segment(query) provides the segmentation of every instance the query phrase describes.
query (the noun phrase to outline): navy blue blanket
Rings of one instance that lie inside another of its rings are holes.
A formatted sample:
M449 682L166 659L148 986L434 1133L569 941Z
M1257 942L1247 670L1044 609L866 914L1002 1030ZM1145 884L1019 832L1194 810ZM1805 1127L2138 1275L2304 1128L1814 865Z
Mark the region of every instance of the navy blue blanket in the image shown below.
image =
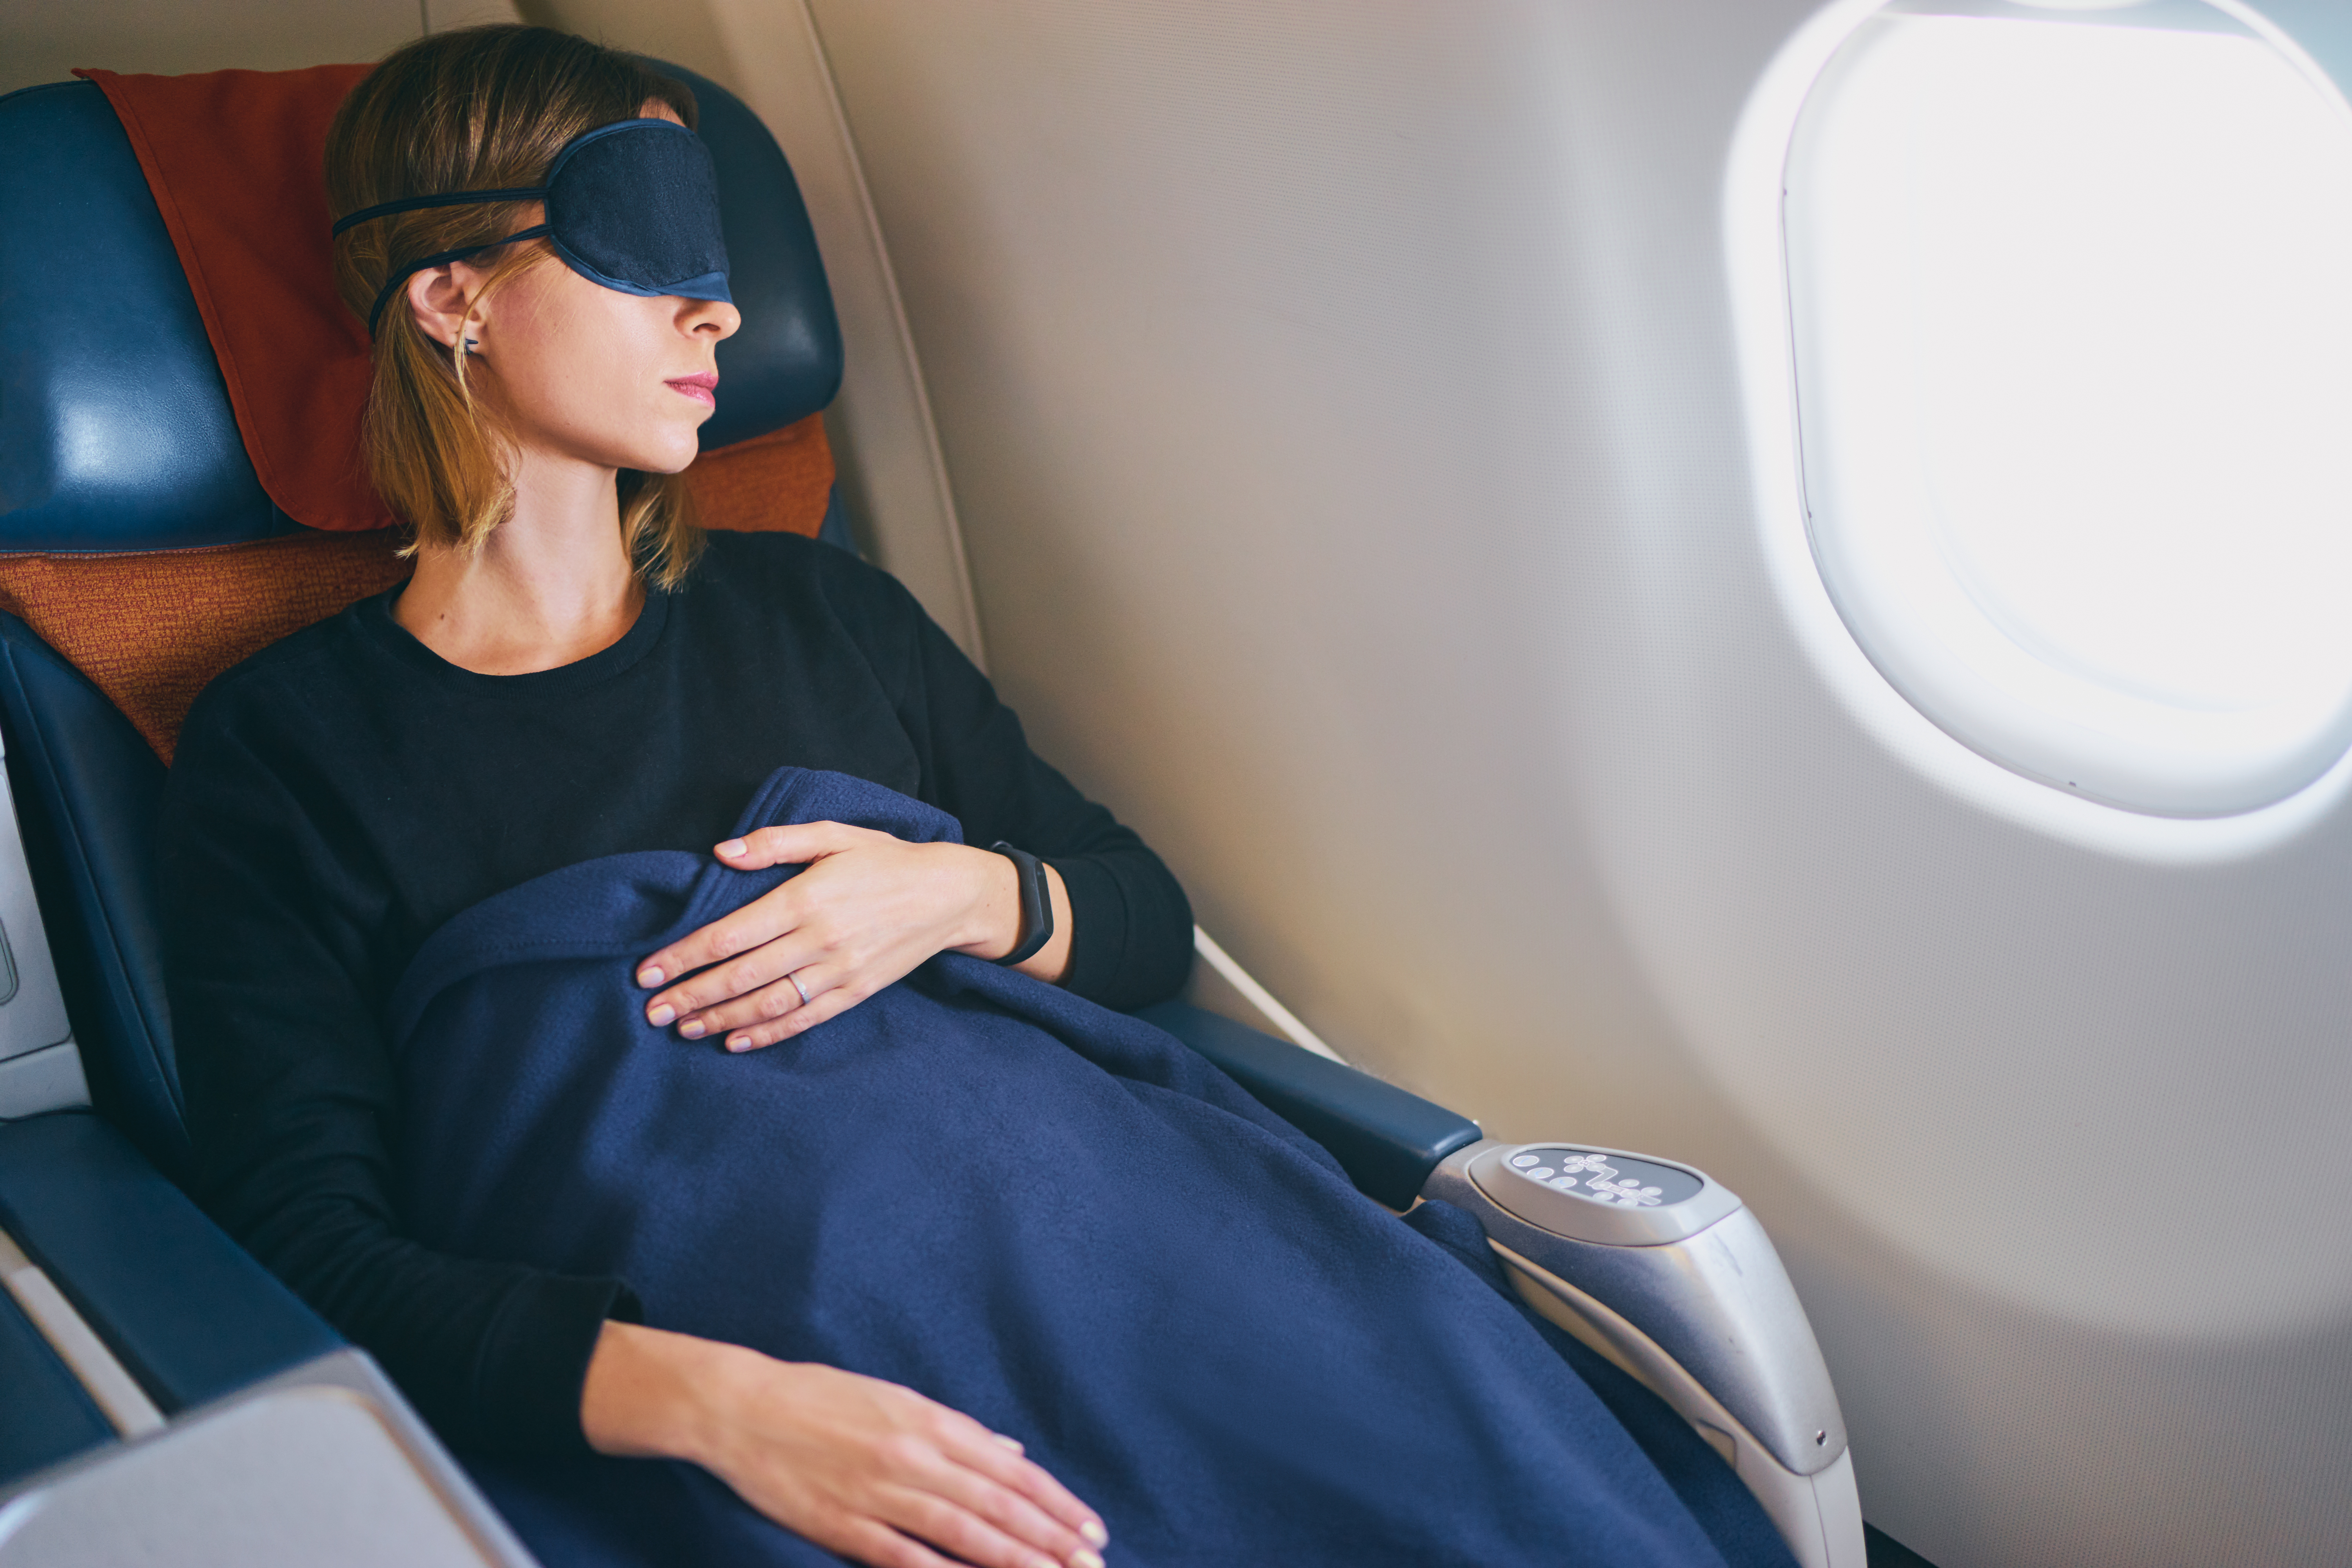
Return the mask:
M632 968L645 954L775 886L791 869L743 874L683 852L600 858L537 879L471 908L429 939L395 993L392 1024L405 1099L401 1159L404 1220L417 1239L445 1250L631 1280L652 1324L897 1381L1013 1436L1108 1521L1114 1565L1784 1564L1778 1538L1725 1467L1664 1407L1578 1346L1565 1352L1507 1297L1466 1215L1428 1205L1408 1225L1355 1191L1328 1155L1168 1034L996 966L950 953L795 1041L740 1057L647 1026ZM476 1463L476 1475L547 1563L834 1564L840 1560L765 1521L692 1466L586 1458ZM946 815L872 784L790 768L769 779L737 828L831 818L929 842L958 837Z

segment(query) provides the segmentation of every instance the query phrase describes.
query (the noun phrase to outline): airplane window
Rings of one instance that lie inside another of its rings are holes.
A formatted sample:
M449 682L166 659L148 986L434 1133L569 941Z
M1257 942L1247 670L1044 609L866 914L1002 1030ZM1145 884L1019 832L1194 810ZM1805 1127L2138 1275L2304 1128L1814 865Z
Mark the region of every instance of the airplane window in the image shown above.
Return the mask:
M2235 0L1914 4L1884 7L1845 40L1807 96L1786 164L1784 222L1808 526L1816 562L1840 615L1880 673L1948 734L2016 772L2126 809L2172 816L2223 816L2273 803L2314 782L2352 746L2352 109L2318 69Z

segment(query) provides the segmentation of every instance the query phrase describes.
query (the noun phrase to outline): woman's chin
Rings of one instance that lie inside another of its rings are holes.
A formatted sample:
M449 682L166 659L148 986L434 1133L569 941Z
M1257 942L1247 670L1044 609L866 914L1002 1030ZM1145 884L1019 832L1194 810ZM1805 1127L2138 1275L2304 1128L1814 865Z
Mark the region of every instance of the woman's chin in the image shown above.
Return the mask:
M673 474L681 472L690 466L699 454L699 445L690 431L683 442L666 442L657 447L633 454L631 459L616 466L648 473Z

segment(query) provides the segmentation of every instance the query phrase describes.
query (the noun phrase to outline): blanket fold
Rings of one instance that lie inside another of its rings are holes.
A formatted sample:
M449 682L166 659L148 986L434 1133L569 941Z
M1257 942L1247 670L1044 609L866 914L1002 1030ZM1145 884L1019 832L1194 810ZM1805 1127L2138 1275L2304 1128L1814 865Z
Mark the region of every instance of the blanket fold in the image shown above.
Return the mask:
M614 856L550 874L469 909L429 939L394 994L390 1016L405 1102L400 1152L404 1217L417 1240L451 1252L629 1279L651 1324L891 1379L1007 1432L1108 1521L1112 1564L1706 1564L1788 1562L1759 1510L1686 1427L1650 1421L1645 1394L1620 1378L1598 1394L1433 1214L1410 1226L1356 1192L1327 1154L1168 1034L994 965L950 953L804 1037L740 1058L646 1026L632 969L645 954L778 885L792 868L742 874L692 854ZM476 1475L551 1568L581 1562L830 1564L839 1560L759 1517L710 1478L682 1465L567 1458L477 1463ZM958 837L946 815L859 779L786 768L764 784L738 826L832 819L929 842Z

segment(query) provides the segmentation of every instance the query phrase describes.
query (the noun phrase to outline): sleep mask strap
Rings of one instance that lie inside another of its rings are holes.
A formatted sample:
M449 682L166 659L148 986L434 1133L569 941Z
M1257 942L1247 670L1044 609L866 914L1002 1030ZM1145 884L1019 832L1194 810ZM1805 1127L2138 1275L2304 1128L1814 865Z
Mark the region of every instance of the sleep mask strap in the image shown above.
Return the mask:
M545 236L551 231L546 224L540 224L493 242L441 252L405 265L387 279L371 308L367 324L369 334L373 336L383 310L391 297L415 272L464 259L502 246Z
M450 205L480 205L510 201L543 200L549 193L545 185L536 187L450 193L405 198L383 203L356 211L336 221L331 228L331 238L364 221L407 211Z

